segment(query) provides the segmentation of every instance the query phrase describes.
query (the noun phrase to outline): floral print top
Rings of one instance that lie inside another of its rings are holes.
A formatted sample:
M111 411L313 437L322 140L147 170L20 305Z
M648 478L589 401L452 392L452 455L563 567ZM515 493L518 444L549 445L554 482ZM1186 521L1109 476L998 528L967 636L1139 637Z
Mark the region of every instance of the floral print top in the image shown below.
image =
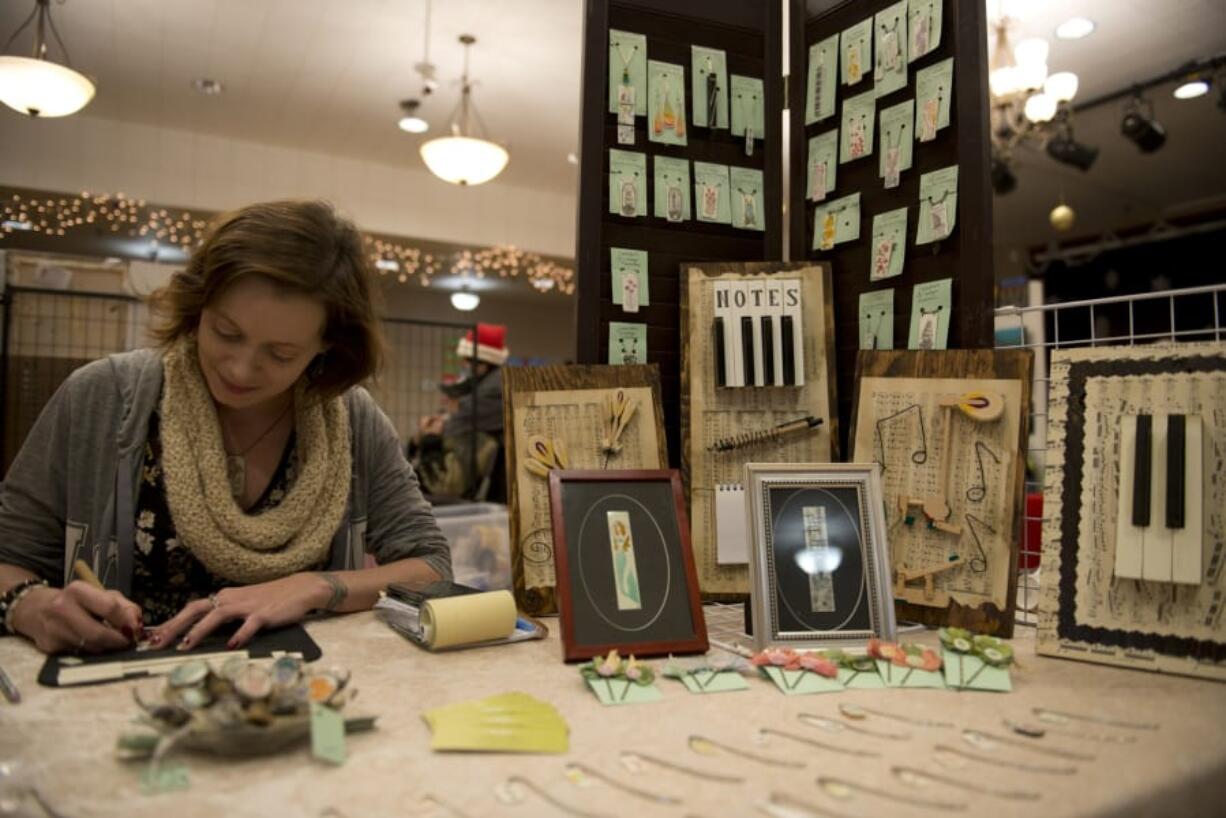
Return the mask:
M211 573L177 538L166 495L161 466L161 446L158 414L154 412L150 419L137 502L132 600L141 607L145 626L154 626L172 618L190 601L205 597L232 583ZM295 479L297 470L295 437L292 433L282 458L264 493L246 513L258 514L278 506Z

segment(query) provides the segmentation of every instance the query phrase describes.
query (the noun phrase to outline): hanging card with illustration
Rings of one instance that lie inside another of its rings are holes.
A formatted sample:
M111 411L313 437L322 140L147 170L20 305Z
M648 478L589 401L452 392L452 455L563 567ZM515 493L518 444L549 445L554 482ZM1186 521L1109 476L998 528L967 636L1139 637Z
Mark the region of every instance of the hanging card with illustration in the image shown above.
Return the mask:
M912 122L914 118L914 99L906 101L882 110L879 116L880 144L879 149L879 174L883 179L883 186L887 189L897 188L900 183L901 172L911 168L913 161L913 139Z
M610 251L613 304L622 306L624 312L638 312L640 307L649 305L648 253L645 251L613 247Z
M834 191L836 186L838 141L839 131L833 130L811 138L808 145L808 157L806 177L806 197L811 201L824 201L828 194Z
M842 68L841 78L844 85L855 85L868 75L872 66L872 39L873 19L870 17L843 31L840 35L839 51Z
M736 167L731 167L730 172L732 225L737 228L761 231L765 230L765 214L763 208L763 174L760 170Z
M626 217L644 217L648 216L647 199L646 156L642 153L609 149L609 213Z
M935 50L940 44L942 29L943 0L908 0L907 28L908 36L908 60L912 62Z
M860 349L869 350L884 350L893 349L894 289L864 292L860 295L859 304Z
M870 281L876 281L897 276L903 272L907 241L907 223L908 209L905 207L877 214L873 218L872 238L870 246L871 257L870 268Z
M907 17L907 5L906 0L901 1L882 10L874 16L874 79L876 96L881 97L903 88L907 85L907 53L908 39L906 35Z
M956 223L958 192L958 166L954 165L942 169L921 175L917 219L916 244L926 244L941 240L951 235Z
M860 196L858 192L827 203L815 211L815 229L812 250L828 250L838 244L860 239Z
M944 279L938 281L916 284L912 292L912 309L908 349L947 349L951 313L952 279Z
M953 73L953 59L952 57L916 72L916 93L915 132L917 141L925 142L934 140L938 132L949 126L952 95Z
M687 145L687 121L685 103L685 75L683 66L649 59L647 68L648 80L647 88L648 98L648 135L650 141L670 145Z
M654 215L658 218L663 218L670 222L683 222L691 219L690 171L688 160L657 156L653 156L654 176Z
M647 112L647 45L645 35L615 30L609 30L609 113L618 114L618 123L633 125L635 116L645 116ZM623 117L628 117L628 121L623 121Z
M695 161L693 165L695 207L698 221L728 224L731 222L729 166Z
M833 116L835 112L838 60L838 35L833 35L828 38L811 46L808 53L808 66L806 91L805 124L812 124Z
M691 95L693 107L692 120L696 127L729 128L729 90L725 51L698 46L691 46Z

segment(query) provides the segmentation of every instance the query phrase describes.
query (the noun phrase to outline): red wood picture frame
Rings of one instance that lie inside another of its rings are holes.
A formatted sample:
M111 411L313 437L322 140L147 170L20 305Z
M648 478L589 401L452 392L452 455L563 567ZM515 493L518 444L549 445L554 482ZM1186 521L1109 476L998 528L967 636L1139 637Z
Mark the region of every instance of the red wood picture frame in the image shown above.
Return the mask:
M550 473L550 496L554 552L564 661L569 662L589 659L615 649L624 654L632 654L638 657L683 654L705 653L709 648L707 632L701 601L680 474L675 470L555 470ZM672 508L675 514L679 536L678 550L683 564L690 617L694 627L691 638L653 640L647 637L651 630L644 631L644 638L639 641L612 642L605 644L578 644L575 635L575 605L571 593L570 575L573 568L563 509L563 487L569 483L610 483L668 482L671 488Z

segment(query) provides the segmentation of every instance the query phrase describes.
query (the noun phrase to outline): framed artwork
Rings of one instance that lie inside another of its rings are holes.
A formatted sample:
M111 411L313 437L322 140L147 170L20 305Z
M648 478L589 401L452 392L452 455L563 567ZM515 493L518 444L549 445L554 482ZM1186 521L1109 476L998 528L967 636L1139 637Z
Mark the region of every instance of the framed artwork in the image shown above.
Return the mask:
M750 577L755 649L781 644L798 647L860 646L869 638L893 640L896 635L879 468L876 464L777 464L751 463L746 465L746 496L750 546Z
M577 661L605 654L610 650L642 656L707 652L708 642L679 471L673 470L558 470L549 474L550 498L564 661Z

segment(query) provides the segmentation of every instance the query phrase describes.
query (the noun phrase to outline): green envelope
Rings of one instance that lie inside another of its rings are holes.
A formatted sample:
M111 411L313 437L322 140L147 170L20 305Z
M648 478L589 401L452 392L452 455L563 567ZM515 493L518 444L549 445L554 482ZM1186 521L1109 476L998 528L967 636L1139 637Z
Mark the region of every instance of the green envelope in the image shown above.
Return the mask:
M887 687L924 688L935 688L942 689L946 686L941 671L925 671L908 668L903 668L886 661L878 659L877 664L878 673Z
M738 671L695 671L684 676L680 679L690 693L701 694L747 690L750 686L743 676Z
M842 691L845 687L836 679L831 679L806 670L786 670L776 667L766 667L762 669L775 684L778 689L786 695L804 695Z
M943 649L944 673L946 686L958 689L990 691L995 692L1012 692L1011 674L1008 667L995 667L987 664L980 658L971 654L964 654Z
M882 689L886 687L884 681L876 670L858 671L848 668L840 668L838 672L838 681L846 689Z
M654 685L641 685L626 679L610 678L586 679L589 687L603 705L611 706L646 703L661 700L663 696L659 689Z

